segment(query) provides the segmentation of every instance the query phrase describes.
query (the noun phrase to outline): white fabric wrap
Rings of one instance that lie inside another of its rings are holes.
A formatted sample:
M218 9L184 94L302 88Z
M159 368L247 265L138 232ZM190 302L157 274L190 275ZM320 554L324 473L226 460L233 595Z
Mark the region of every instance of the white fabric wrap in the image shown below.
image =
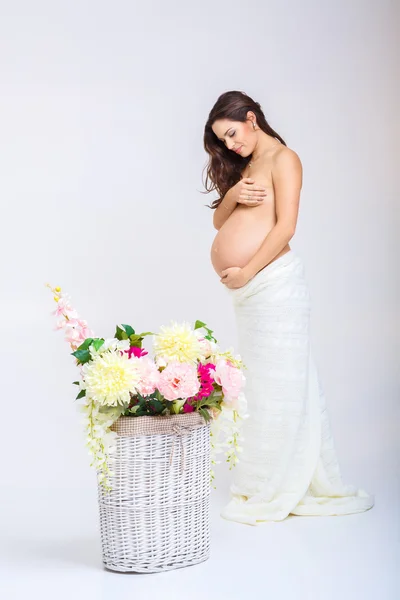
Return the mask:
M343 484L331 432L326 402L310 347L310 298L303 261L294 251L290 250L264 268L243 287L235 289L226 288L233 301L238 335L238 350L246 367L246 394L249 416L242 424L243 450L239 457L240 461L233 470L233 480L230 487L231 499L221 512L221 516L227 519L254 525L264 521L281 521L290 514L303 515L340 515L365 511L374 506L374 497L353 486Z

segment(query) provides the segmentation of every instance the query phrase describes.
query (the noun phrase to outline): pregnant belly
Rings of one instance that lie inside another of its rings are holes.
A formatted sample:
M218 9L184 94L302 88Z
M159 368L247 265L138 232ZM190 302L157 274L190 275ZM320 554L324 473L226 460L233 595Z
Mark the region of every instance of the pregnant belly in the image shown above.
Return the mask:
M268 216L260 207L247 207L242 210L238 207L231 215L218 232L213 242L211 249L211 262L219 277L224 269L235 266L244 267L255 254L274 225L270 210Z

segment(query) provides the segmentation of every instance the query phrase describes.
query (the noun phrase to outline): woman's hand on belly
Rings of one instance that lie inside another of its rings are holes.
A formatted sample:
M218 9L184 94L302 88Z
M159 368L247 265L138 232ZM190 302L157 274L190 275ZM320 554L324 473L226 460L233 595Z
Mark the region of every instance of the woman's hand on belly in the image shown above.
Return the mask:
M242 287L248 282L250 278L245 268L239 267L230 267L223 270L221 274L221 278L220 281L230 289L234 289Z

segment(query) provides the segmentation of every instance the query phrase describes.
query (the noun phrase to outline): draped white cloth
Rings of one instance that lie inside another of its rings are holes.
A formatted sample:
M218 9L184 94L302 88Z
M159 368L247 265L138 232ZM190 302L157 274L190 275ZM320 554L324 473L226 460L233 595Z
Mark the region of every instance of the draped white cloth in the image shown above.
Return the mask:
M240 460L232 470L233 478L230 488L230 500L220 513L223 518L252 525L267 521L281 521L289 515L341 515L366 511L374 505L374 497L363 490L343 483L335 451L324 394L310 348L310 298L303 261L294 251L290 250L264 268L243 287L235 289L226 288L233 300L238 333L238 349L245 365L246 384L245 388L249 417L242 423L243 451L239 456Z

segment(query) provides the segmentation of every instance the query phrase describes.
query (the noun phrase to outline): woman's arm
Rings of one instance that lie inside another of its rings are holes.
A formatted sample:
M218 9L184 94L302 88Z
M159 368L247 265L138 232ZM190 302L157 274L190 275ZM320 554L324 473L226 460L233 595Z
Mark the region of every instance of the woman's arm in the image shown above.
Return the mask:
M234 186L228 190L219 206L215 209L213 217L213 225L218 231L235 209L237 205L236 194L236 186Z
M235 185L231 187L225 195L223 200L215 211L213 219L214 227L219 230L239 204L245 205L249 207L259 206L266 196L267 195L265 187L256 184L253 178L242 178Z
M268 234L257 252L243 269L246 276L249 280L274 259L287 244L294 235L297 222L302 182L302 165L298 156L292 149L286 148L278 153L272 166L272 178L275 195L275 207L277 220L276 224Z

